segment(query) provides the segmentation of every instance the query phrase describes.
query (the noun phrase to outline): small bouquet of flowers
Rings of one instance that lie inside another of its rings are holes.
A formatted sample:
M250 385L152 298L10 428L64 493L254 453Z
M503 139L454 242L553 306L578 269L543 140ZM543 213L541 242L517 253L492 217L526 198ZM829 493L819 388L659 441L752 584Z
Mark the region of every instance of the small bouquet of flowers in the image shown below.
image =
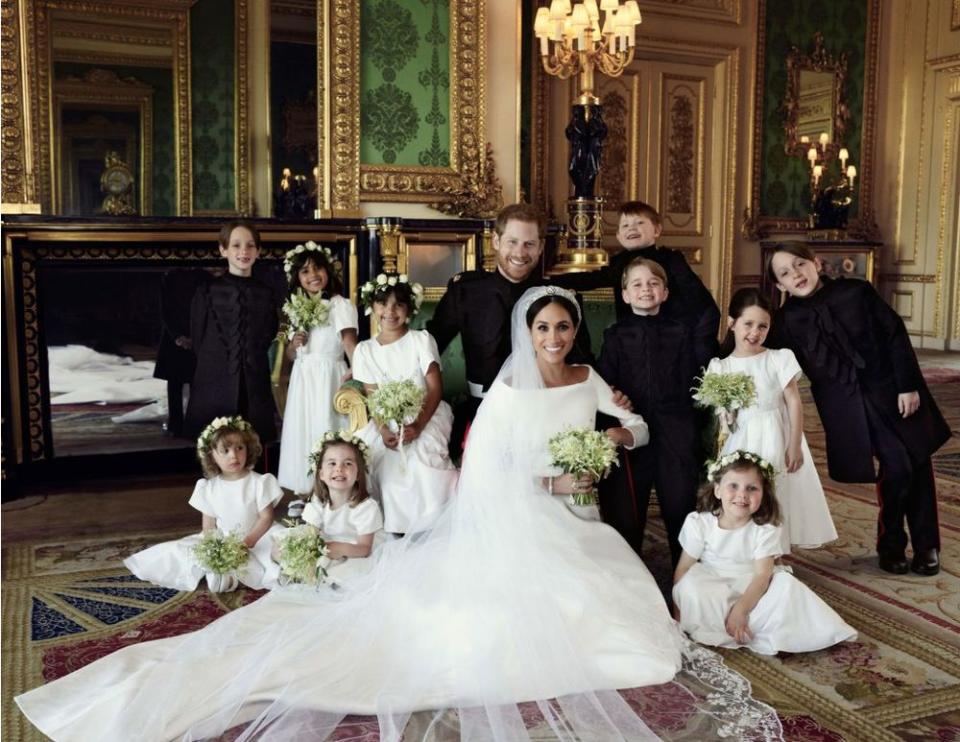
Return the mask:
M327 568L331 563L325 540L317 528L309 524L302 524L289 529L277 538L281 579L286 584L294 583L316 585L326 581L328 575Z
M391 431L398 433L400 440L400 450L402 454L402 444L404 425L413 421L421 410L426 392L410 380L388 382L379 386L367 399L367 403L371 416L379 425L387 425Z
M743 372L729 373L706 372L702 377L697 377L700 386L693 388L693 398L699 406L713 408L720 423L719 445L722 449L723 442L732 431L736 430L736 419L737 411L753 404L757 397L754 381L751 375Z
M249 551L239 533L235 531L225 533L219 529L211 529L203 532L200 541L192 547L193 557L204 572L220 575L229 575L235 573L247 563Z
M287 340L292 340L296 332L309 332L312 328L325 325L328 320L330 309L329 301L318 296L314 298L301 291L293 292L283 305L282 310L288 320L286 335Z
M574 428L556 434L548 442L548 451L551 457L553 466L557 466L565 472L577 476L584 474L590 474L596 482L608 474L612 466L618 464L616 444L603 432L584 428ZM585 493L573 493L572 498L573 504L580 506L597 504L597 490L593 489Z

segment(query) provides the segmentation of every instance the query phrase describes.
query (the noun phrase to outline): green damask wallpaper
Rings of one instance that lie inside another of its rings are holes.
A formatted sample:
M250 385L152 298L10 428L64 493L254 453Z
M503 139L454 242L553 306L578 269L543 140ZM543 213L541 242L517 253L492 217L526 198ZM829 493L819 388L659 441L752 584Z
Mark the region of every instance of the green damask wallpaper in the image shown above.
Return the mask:
M450 162L449 49L449 0L361 0L361 96L360 159L362 164L448 167Z
M235 186L235 137L234 133L235 103L235 15L234 0L200 0L190 9L191 51L191 85L193 210L198 211L234 211L236 207Z
M808 162L800 157L787 155L784 150L786 136L780 107L786 88L786 73L785 60L791 46L795 46L808 53L812 49L814 33L821 30L824 37L824 48L835 57L846 51L848 55L848 74L844 93L850 112L844 144L849 151L852 163L861 168L861 135L863 115L868 0L795 0L790 3L768 0L766 5L763 119L761 153L762 166L761 173L760 213L765 216L804 218L809 211L810 194ZM833 162L827 176L829 182L833 182L838 172L838 163ZM856 198L850 212L857 213L858 205Z
M175 216L176 194L175 171L173 80L172 71L168 69L107 65L95 65L78 63L56 62L54 66L54 74L57 79L69 76L81 77L93 68L111 70L121 77L132 77L153 87L153 141L152 214L159 216Z

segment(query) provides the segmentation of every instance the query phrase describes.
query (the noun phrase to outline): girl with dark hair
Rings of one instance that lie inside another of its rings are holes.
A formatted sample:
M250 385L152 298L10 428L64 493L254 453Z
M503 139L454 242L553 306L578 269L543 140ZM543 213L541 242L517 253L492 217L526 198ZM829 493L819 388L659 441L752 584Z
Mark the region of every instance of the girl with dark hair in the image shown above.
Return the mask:
M880 569L899 575L911 570L924 576L938 573L940 543L935 483L930 456L951 437L952 433L927 388L903 321L867 281L820 276L821 263L804 243L782 243L773 253L767 270L787 299L777 315L776 343L793 351L809 380L826 436L828 469L832 479L842 482L876 482L880 504L877 541ZM905 552L907 540L904 519L909 529L913 552L912 563L908 563Z
M697 511L688 515L680 535L683 552L675 572L673 594L681 628L699 643L732 648L746 647L760 654L814 651L856 638L856 632L813 592L785 570L775 567L775 558L782 554L778 506L774 491L774 470L771 464L755 454L737 450L707 465L708 481L699 494Z
M290 340L285 353L293 362L283 419L278 476L281 485L299 495L307 495L313 490L313 479L308 471L310 446L326 432L346 427L347 419L334 410L333 400L348 372L345 356L351 360L357 343L358 314L354 305L342 295L341 266L327 247L309 241L285 253L284 268L290 284L291 297L284 308L307 307L309 317L306 322L298 320L288 333Z
M741 449L756 452L772 464L776 471L776 486L783 517L781 552L789 554L791 545L813 549L838 537L830 514L823 488L803 432L803 409L798 386L801 371L793 352L787 349L767 349L764 345L771 324L772 308L768 298L752 287L737 290L731 300L727 319L728 331L721 348L728 355L711 360L707 373L745 373L752 377L756 391L756 400L749 406L737 412L735 421L728 421L733 428L720 453L725 454Z
M411 330L408 323L419 311L423 298L423 287L418 283L411 283L405 274L382 274L362 286L360 294L366 313L376 317L379 334L358 344L353 358L353 377L364 384L369 395L380 386L391 382L410 381L425 392L420 412L397 429L371 419L358 433L371 450L370 485L381 500L384 512L384 529L392 533L407 533L427 528L455 488L458 474L450 459L448 449L453 419L451 407L442 399L443 390L439 352L435 340L426 330Z

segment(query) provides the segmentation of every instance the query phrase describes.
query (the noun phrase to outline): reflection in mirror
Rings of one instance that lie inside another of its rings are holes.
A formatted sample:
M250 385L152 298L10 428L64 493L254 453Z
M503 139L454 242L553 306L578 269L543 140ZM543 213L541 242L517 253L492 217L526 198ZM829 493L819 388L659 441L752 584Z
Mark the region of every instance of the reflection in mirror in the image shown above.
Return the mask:
M189 331L189 305L198 284L221 272L221 267L199 268L195 264L188 267L151 266L142 268L63 265L43 266L38 272L43 330L46 349L54 455L58 457L192 447L195 442L175 436L188 397L192 365L182 340ZM255 276L273 288L278 307L287 287L279 260L255 265Z
M823 48L823 35L818 31L814 36L813 51L809 54L802 52L796 47L792 47L786 58L787 82L784 100L781 109L784 115L784 124L786 133L785 152L790 155L805 156L811 145L822 141L821 136L826 133L826 145L822 155L826 157L835 156L838 152L845 135L849 112L844 96L848 60L846 51L835 58Z

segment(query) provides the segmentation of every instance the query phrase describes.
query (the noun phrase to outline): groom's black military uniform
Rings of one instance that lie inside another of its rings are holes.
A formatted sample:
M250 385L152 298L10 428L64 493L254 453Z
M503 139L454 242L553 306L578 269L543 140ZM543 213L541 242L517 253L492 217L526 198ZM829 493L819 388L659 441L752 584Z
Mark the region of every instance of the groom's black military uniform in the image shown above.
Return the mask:
M498 270L490 271L468 271L456 274L449 280L446 292L437 306L434 315L426 324L426 328L435 339L441 353L456 336L460 333L464 352L469 398L454 409L455 419L450 443L451 455L460 456L464 431L475 415L483 396L490 387L511 350L511 314L514 306L523 293L530 288L551 283L535 273L519 283L510 282ZM590 338L585 322L581 322L570 358L573 362L590 363L593 359L590 350Z

